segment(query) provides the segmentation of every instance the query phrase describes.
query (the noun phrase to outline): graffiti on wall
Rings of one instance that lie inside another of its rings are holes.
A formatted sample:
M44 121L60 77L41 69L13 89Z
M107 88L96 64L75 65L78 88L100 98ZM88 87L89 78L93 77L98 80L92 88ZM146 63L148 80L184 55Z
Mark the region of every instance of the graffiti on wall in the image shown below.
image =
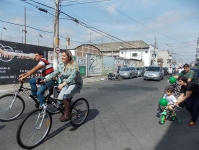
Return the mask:
M102 69L102 73L103 75L107 75L109 73L113 72L114 64L114 57L103 56L103 62L102 67L103 65Z
M101 75L102 73L102 56L96 55L90 55L90 53L87 57L88 67L88 76L97 75Z

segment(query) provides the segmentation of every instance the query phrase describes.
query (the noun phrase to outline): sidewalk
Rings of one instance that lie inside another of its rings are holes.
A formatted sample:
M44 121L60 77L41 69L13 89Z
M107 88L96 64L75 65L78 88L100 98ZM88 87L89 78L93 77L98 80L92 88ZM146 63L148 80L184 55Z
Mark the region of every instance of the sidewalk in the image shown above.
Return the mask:
M102 81L107 80L107 76L95 76L93 77L83 77L83 83L85 84L89 84L90 83ZM16 84L8 84L6 85L0 85L0 95L7 94L5 93L10 93L14 91L14 85ZM29 83L24 83L24 87L29 87Z

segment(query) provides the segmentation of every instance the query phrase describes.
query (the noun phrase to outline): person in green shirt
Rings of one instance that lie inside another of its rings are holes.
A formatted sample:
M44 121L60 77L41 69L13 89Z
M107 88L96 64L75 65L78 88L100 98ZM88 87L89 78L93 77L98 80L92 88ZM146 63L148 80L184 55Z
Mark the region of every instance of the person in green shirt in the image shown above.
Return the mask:
M188 82L193 82L197 83L197 82L194 71L190 69L189 65L188 64L184 64L183 66L184 70L180 72L177 76L173 76L178 79L180 76L185 76L188 80Z
M61 82L58 86L58 88L60 91L60 92L57 98L59 100L63 100L64 108L64 115L61 115L59 119L62 122L66 121L70 119L71 109L70 110L71 97L77 93L81 90L83 85L83 81L77 64L73 58L72 53L68 50L66 50L62 52L62 57L61 55L62 62L56 67L55 71L42 81L45 82L51 81L51 80L59 75L60 77Z

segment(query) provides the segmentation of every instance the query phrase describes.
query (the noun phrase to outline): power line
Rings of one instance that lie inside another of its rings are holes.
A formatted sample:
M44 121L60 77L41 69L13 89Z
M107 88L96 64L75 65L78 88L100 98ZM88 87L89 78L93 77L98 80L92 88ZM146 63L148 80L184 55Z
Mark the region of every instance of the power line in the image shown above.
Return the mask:
M117 41L114 39L116 39L122 42L121 45L123 44L124 45L124 43L135 47L139 48L139 47L133 44L127 42L120 39L105 32L98 29L83 22L73 17L62 11L59 12L61 13L67 16L67 17L71 18L72 21L76 22L76 23L81 25L97 33L106 37L115 41ZM56 9L52 7L41 3L37 2L33 0L29 0L31 1L41 5L45 6L54 10ZM127 47L129 46L124 46L126 47Z
M30 26L26 26L28 28L29 28L43 32L50 33L55 33L53 32L47 31L35 28ZM20 26L24 26L26 25L18 24L10 22L4 21L0 19L0 21L6 23L15 25Z
M180 42L182 42L173 38L163 34L151 28L150 28L147 26L141 23L127 15L119 10L112 6L106 2L105 3L111 7L119 12L132 20L138 23L139 24L140 24L145 27L161 35L174 40Z
M103 0L99 1L94 1L86 2L78 3L70 4L60 5L62 6L66 6L77 5L81 4L94 3L98 2L111 1L109 0ZM77 2L77 1L76 0L76 2Z

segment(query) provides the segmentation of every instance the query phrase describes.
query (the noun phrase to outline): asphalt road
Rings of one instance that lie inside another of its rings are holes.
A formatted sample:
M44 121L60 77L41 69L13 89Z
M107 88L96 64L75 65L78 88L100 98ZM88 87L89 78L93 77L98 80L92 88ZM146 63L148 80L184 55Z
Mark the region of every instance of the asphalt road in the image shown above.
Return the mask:
M90 113L88 118L84 124L78 128L74 128L68 123L62 123L58 120L59 114L53 116L53 124L50 133L45 142L33 149L38 150L53 150L57 149L64 150L141 150L199 150L199 123L196 123L195 127L192 128L188 127L188 122L190 117L185 108L177 112L178 117L183 121L180 125L176 122L168 121L163 125L161 125L157 122L159 121L157 107L159 98L163 95L164 88L168 85L167 80L165 79L161 81L145 81L141 78L127 79L120 81L103 81L95 83L90 83L85 85L79 94L75 95L74 98L84 97L89 101L90 107ZM23 95L26 102L26 109L22 116L16 120L9 122L0 122L0 150L17 150L21 149L16 142L16 131L19 124L23 117L29 112L34 109L34 103Z

